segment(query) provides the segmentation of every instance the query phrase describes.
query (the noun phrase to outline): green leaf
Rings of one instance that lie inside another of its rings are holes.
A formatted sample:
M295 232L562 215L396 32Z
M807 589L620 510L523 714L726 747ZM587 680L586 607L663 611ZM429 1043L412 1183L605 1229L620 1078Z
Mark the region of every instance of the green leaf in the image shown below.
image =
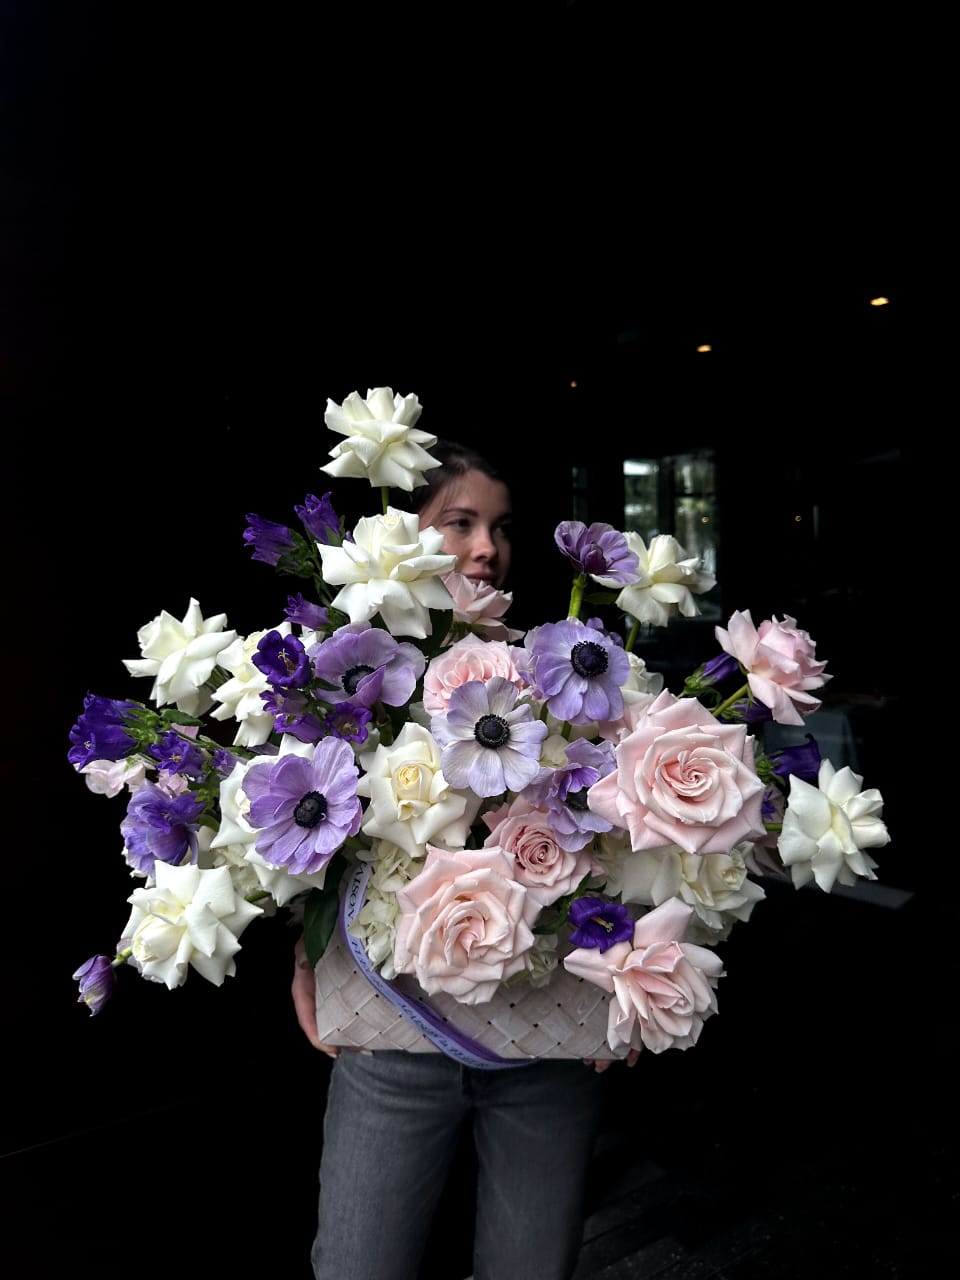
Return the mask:
M307 958L314 967L322 957L336 928L339 903L338 886L346 865L344 858L336 853L328 865L323 889L312 889L305 902L304 915L304 942Z

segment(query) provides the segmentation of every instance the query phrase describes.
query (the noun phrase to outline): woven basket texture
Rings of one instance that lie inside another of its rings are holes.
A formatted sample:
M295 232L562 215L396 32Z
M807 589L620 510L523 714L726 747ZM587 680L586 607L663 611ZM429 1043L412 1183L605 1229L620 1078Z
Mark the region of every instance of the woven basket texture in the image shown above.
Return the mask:
M504 1058L609 1058L626 1056L626 1047L614 1053L606 1040L610 994L558 966L547 987L535 988L523 983L497 992L492 1000L479 1005L463 1005L444 992L428 998L413 978L402 974L393 984L406 995L428 1004L448 1025ZM341 936L336 931L316 969L318 1031L321 1042L372 1050L398 1050L412 1052L440 1052L394 1005L378 993L356 965Z

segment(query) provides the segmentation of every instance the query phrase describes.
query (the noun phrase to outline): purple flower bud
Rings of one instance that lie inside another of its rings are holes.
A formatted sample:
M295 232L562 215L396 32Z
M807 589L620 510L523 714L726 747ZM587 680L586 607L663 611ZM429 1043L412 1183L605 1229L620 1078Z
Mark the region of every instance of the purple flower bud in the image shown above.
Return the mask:
M214 751L212 758L212 765L217 774L223 777L228 777L232 772L238 762L238 757L225 748L219 748Z
M285 616L291 623L295 623L315 631L321 630L327 623L328 617L326 609L305 599L301 593L288 596Z
M132 753L136 747L136 741L125 728L125 713L138 711L138 704L88 694L84 700L84 708L76 723L70 730L69 739L72 745L68 753L68 761L80 770L93 760L119 760Z
M331 534L339 544L340 539L340 521L330 501L330 491L319 498L312 494L307 494L303 505L295 505L295 510L308 534L318 542L327 545L331 542Z
M343 702L336 705L331 713L327 715L324 722L327 732L336 737L362 744L368 737L367 723L373 718L370 709L347 702Z
M805 743L786 747L770 753L770 758L774 772L784 778L794 775L813 786L817 783L821 761L821 754L817 743L813 735L807 734Z
M253 550L252 559L276 566L285 554L295 548L291 532L287 526L267 520L255 514L248 513L246 518L249 523L243 534L243 539Z
M207 766L205 753L195 744L188 741L172 729L164 734L159 742L152 744L148 749L148 754L159 763L160 769L168 772L179 773L191 778L198 779L206 772Z
M701 679L702 683L718 683L738 673L739 667L738 660L728 653L722 652L704 664Z
M79 992L78 1001L87 1005L92 1016L99 1013L115 989L116 983L116 973L110 959L103 955L96 955L88 960L72 975L73 979L79 982Z

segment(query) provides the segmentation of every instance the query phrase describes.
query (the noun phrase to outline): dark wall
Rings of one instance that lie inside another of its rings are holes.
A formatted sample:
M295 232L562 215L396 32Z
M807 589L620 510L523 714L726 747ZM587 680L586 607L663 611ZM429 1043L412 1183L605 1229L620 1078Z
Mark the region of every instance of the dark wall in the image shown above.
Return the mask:
M173 1126L184 1117L256 1188L264 1170L288 1172L289 1215L308 1242L325 1078L295 1025L288 995L292 938L278 923L251 930L240 957L241 975L218 991L194 977L175 994L137 980L95 1021L78 1005L71 971L117 937L131 885L120 855L118 802L90 795L66 762L67 736L86 694L145 696L121 664L137 654L136 630L163 608L182 616L191 595L242 631L279 620L289 584L250 559L241 539L247 511L285 522L307 492L325 492L324 402L379 384L421 397L423 428L478 443L512 476L517 503L517 625L563 616L570 582L551 533L569 511L571 467L593 474L591 519L619 522L623 457L715 448L721 487L721 582L727 606L798 617L856 709L867 782L883 790L895 843L881 853L881 878L909 889L926 888L930 874L904 849L905 811L899 801L900 710L915 653L902 642L902 621L918 612L899 554L928 512L912 468L925 449L915 401L921 309L895 252L823 258L808 237L786 237L773 209L740 255L642 230L624 196L637 175L620 157L588 170L595 143L554 155L531 142L510 174L490 170L498 141L481 132L483 162L425 167L378 133L344 133L357 85L332 49L294 29L264 33L207 15L184 27L88 5L21 6L0 63L0 95L20 124L3 138L5 308L0 316L0 373L4 434L7 732L1 766L7 804L5 945L8 1151L32 1151L94 1131L79 1165L102 1186L156 1148L155 1166L177 1177ZM708 656L709 626L665 639L664 655ZM866 313L867 296L894 293L889 315ZM103 1136L122 1121L138 1137L133 1149ZM706 361L690 350L705 335L716 343ZM812 286L798 312L792 301L799 281ZM375 99L389 113L395 83ZM128 1181L122 1211L138 1209Z

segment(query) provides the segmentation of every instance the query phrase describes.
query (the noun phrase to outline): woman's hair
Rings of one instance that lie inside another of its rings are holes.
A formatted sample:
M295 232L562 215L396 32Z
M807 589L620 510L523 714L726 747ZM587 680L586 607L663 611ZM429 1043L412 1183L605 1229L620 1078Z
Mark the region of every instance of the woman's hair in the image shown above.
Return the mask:
M435 495L451 481L473 471L480 472L492 480L506 484L505 479L489 460L472 448L448 439L438 438L435 444L426 451L441 464L423 472L425 484L416 486L411 493L404 495L403 504L418 512L428 505Z

